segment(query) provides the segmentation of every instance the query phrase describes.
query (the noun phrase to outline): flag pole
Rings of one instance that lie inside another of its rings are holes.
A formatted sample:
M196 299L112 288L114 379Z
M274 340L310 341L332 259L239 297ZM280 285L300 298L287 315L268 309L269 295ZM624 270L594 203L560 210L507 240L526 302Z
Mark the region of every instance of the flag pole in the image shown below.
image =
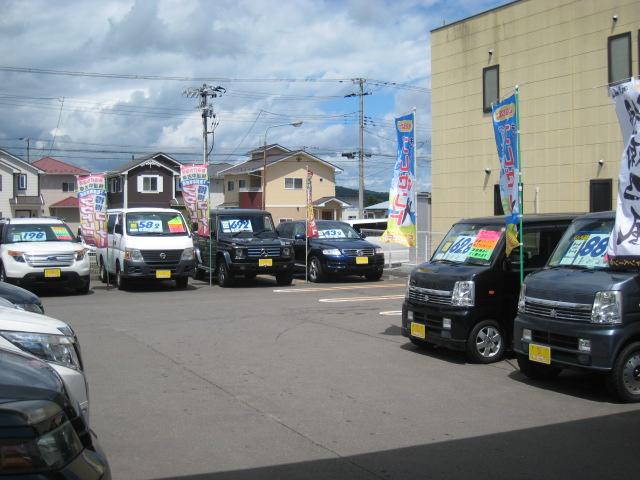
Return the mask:
M519 96L519 86L515 85L515 103L517 142L518 169L519 211L519 243L520 249L519 253L520 271L520 285L522 285L524 280L524 260L523 227L523 216L524 210L522 172L523 166L521 151L520 117Z
M418 265L422 262L419 259L419 240L420 236L419 231L419 199L418 167L417 146L416 112L416 107L412 107L413 119L413 144L414 166L414 174L415 188L414 192L415 216L415 245L416 243L415 252L416 265ZM426 242L425 247L426 249Z

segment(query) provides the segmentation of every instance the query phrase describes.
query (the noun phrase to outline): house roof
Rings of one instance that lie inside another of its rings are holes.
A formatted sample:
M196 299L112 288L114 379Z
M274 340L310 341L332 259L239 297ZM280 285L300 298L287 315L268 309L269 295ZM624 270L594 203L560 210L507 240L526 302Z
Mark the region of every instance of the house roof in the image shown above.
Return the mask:
M266 148L267 152L275 148L275 149L279 149L283 151L284 152L290 152L292 151L278 144L270 144L266 146L267 147L261 146L250 151L246 154L250 156L255 153L261 152Z
M303 156L331 167L337 174L344 170L322 159L302 150L298 150L276 155L267 155L266 160L267 166L269 166L292 157ZM264 162L263 158L254 158L232 167L218 172L219 175L235 175L255 172L263 170Z
M233 166L232 164L224 162L220 162L222 163L213 163L209 164L208 169L208 173L209 177L216 177L219 172L223 170L227 169Z
M10 204L13 206L39 206L44 204L43 198L39 195L33 196L24 196L15 196L10 199Z
M340 203L342 207L348 207L352 205L336 197L326 196L328 197L322 197L318 199L313 202L313 205L317 207L323 207L327 204L332 201Z
M54 203L50 205L50 207L61 208L77 208L79 207L78 198L75 196L69 196L69 197Z
M39 168L29 163L14 155L3 149L0 149L0 161L5 164L15 164L19 168L24 168L34 170L38 173L45 173Z
M164 168L171 170L172 169L160 163L155 160L157 157L161 156L165 158L175 165L178 170L182 163L176 160L167 154L160 152L156 152L156 153L137 158L127 163L122 165L115 170L108 173L112 174L122 174L126 173L136 167L146 162L155 161L159 164Z
M388 210L389 206L389 201L386 201L366 207L365 206L364 210Z
M34 162L31 164L44 171L46 174L57 174L80 175L87 175L91 172L75 166L58 160L48 156L46 156Z

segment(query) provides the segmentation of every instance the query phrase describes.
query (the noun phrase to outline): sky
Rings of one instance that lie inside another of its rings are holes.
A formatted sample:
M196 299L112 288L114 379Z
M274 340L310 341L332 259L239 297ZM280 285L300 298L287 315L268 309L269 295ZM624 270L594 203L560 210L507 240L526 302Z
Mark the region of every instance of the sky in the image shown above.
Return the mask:
M415 107L419 190L430 190L430 30L506 2L495 0L252 0L102 0L98 1L0 0L0 147L24 159L28 137L31 161L46 155L95 171L109 170L136 157L162 151L185 163L202 161L202 122L197 100L184 95L185 90L205 84L226 90L212 101L215 117L210 161L235 163L246 160L246 152L262 145L268 128L267 143L278 143L290 149L303 149L345 169L336 184L356 188L358 181L357 160L341 156L358 149L358 97L346 96L359 90L353 79L363 78L365 127L365 184L368 189L387 191L395 162L396 143L393 119ZM301 120L299 129L285 124Z

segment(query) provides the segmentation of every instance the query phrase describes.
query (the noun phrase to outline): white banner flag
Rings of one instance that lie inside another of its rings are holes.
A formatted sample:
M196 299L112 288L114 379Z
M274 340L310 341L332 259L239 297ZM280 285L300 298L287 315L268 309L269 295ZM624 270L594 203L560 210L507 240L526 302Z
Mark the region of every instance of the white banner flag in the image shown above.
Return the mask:
M619 266L640 266L640 81L633 79L631 81L611 87L610 94L614 102L621 130L624 147L621 160L616 216L614 230L610 238L607 250L609 264Z

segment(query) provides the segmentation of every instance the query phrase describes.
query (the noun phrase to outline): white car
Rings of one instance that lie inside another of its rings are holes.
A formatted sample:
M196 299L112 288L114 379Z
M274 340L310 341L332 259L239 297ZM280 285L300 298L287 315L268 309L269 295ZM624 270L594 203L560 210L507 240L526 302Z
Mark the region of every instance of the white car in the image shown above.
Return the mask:
M87 249L76 238L69 227L61 220L54 218L19 218L0 220L0 281L4 281L25 287L32 287L58 285L71 287L80 293L88 293L90 286L90 263Z
M89 417L89 407L88 388L83 368L79 344L75 334L69 325L59 320L40 314L25 311L10 307L0 306L0 348L22 352L47 362L62 378L69 393L75 404L84 415L88 424Z

